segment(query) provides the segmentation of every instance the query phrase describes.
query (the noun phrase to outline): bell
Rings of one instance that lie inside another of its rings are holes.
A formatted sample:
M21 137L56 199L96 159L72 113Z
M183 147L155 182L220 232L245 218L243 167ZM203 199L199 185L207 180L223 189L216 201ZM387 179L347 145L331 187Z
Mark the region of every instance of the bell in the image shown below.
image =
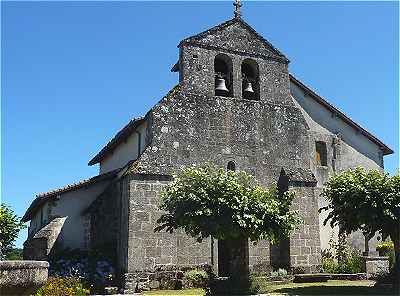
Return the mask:
M244 90L246 92L250 93L254 93L254 91L252 87L252 84L249 80L247 83L246 81L246 86Z
M216 78L216 85L215 89L216 91L229 92L229 91L226 86L225 81L225 79L221 78Z

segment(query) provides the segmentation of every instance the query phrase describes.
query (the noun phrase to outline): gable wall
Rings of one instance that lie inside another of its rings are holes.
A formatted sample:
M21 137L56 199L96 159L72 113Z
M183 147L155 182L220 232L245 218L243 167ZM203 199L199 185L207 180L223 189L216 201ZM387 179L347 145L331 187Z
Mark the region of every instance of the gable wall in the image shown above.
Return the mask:
M383 170L383 156L378 146L339 118L331 115L332 113L309 96L305 96L303 91L296 84L291 84L291 91L294 101L301 110L307 123L310 128L309 134L310 140L310 167L318 181L316 192L320 195L323 185L333 173L359 166L369 169L376 169ZM337 240L338 228L333 229L328 225L323 227L323 222L327 216L328 212L323 212L319 214L320 220L320 226L321 248L325 249L329 247L329 241L331 237ZM327 167L316 165L315 145L315 141L325 141L327 148ZM360 232L356 232L350 236L349 240L354 247L364 251L364 238ZM328 204L323 197L319 197L319 208ZM336 161L333 158L333 148L335 141L338 154ZM370 249L375 251L376 237L370 241ZM341 141L337 136L339 133Z
M261 99L257 101L245 100L241 98L241 79L240 71L241 61L248 57L225 53L232 58L235 81L233 98L214 96L214 58L220 51L185 45L181 55L181 68L183 79L180 86L153 108L150 113L149 144L139 159L139 173L148 174L164 174L171 175L184 167L211 162L217 166L226 168L228 161L234 161L238 170L242 170L254 175L263 186L276 185L282 168L300 168L310 170L308 126L300 110L295 105L290 97L289 78L286 64L267 59L253 58L259 65L261 86ZM319 239L313 236L319 232L312 232L309 227L301 230L298 239L305 243L305 235L314 243L297 250L299 258L294 264L307 265L307 270L313 270L319 262ZM251 269L258 270L265 267L269 261L268 242L262 242L257 247L251 246L249 251ZM313 192L309 192L302 199L298 199L297 203L305 204L306 199L310 205L314 203ZM304 211L304 218L308 220L313 213ZM315 261L302 259L311 257L316 258Z
M110 171L120 168L127 164L130 160L137 159L141 152L143 151L146 144L146 126L147 126L146 122L137 127L136 131L131 134L126 140L118 145L115 150L104 159L100 163L100 175ZM139 134L140 132L140 151L139 148Z

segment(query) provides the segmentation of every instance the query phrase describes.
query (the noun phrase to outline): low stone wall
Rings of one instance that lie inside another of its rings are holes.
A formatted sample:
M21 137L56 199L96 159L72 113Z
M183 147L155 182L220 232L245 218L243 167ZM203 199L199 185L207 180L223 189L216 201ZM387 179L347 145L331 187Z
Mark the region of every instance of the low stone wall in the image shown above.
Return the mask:
M186 266L166 265L160 265L156 266L155 270L149 271L139 271L135 273L125 273L123 280L124 293L131 293L155 289L182 289L184 286L184 275L186 271L198 269L206 271L211 277L212 273L212 269L210 265L205 264L203 265L190 265Z
M364 264L364 269L366 273L368 278L374 278L379 275L384 274L388 274L389 272L389 258L384 256L383 257L377 256L365 256L364 258L363 256Z
M367 274L365 273L357 273L353 274L330 274L330 280L346 280L353 281L362 280L366 280L367 278Z
M37 289L46 283L48 276L48 271L49 263L45 261L24 261L0 261L0 295L28 295L32 293Z

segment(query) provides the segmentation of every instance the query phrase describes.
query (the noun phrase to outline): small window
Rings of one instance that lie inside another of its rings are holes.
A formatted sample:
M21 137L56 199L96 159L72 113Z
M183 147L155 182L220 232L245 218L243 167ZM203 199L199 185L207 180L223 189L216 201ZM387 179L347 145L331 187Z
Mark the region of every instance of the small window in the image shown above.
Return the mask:
M234 162L233 161L229 161L227 166L227 170L230 171L234 171L236 170L236 166Z
M320 166L327 166L327 152L326 143L322 141L317 141L316 144L316 164Z

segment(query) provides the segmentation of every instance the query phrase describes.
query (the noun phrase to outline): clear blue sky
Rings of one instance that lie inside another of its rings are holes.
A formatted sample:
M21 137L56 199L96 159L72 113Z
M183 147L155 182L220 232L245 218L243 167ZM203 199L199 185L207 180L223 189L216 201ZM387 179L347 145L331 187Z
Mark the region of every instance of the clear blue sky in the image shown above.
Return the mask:
M169 71L178 58L177 44L184 38L207 29L232 17L233 7L230 2L62 2L58 3L42 2L21 3L17 2L2 2L1 108L2 162L1 196L3 201L11 205L21 217L36 194L97 174L98 167L88 167L87 163L117 131L133 117L142 115L178 82L178 75ZM386 170L392 173L398 168L398 80L398 3L348 2L325 3L321 2L244 2L243 10L244 19L287 56L291 60L290 71L325 98L395 150L396 154L385 158ZM16 244L20 246L27 236L25 230Z

